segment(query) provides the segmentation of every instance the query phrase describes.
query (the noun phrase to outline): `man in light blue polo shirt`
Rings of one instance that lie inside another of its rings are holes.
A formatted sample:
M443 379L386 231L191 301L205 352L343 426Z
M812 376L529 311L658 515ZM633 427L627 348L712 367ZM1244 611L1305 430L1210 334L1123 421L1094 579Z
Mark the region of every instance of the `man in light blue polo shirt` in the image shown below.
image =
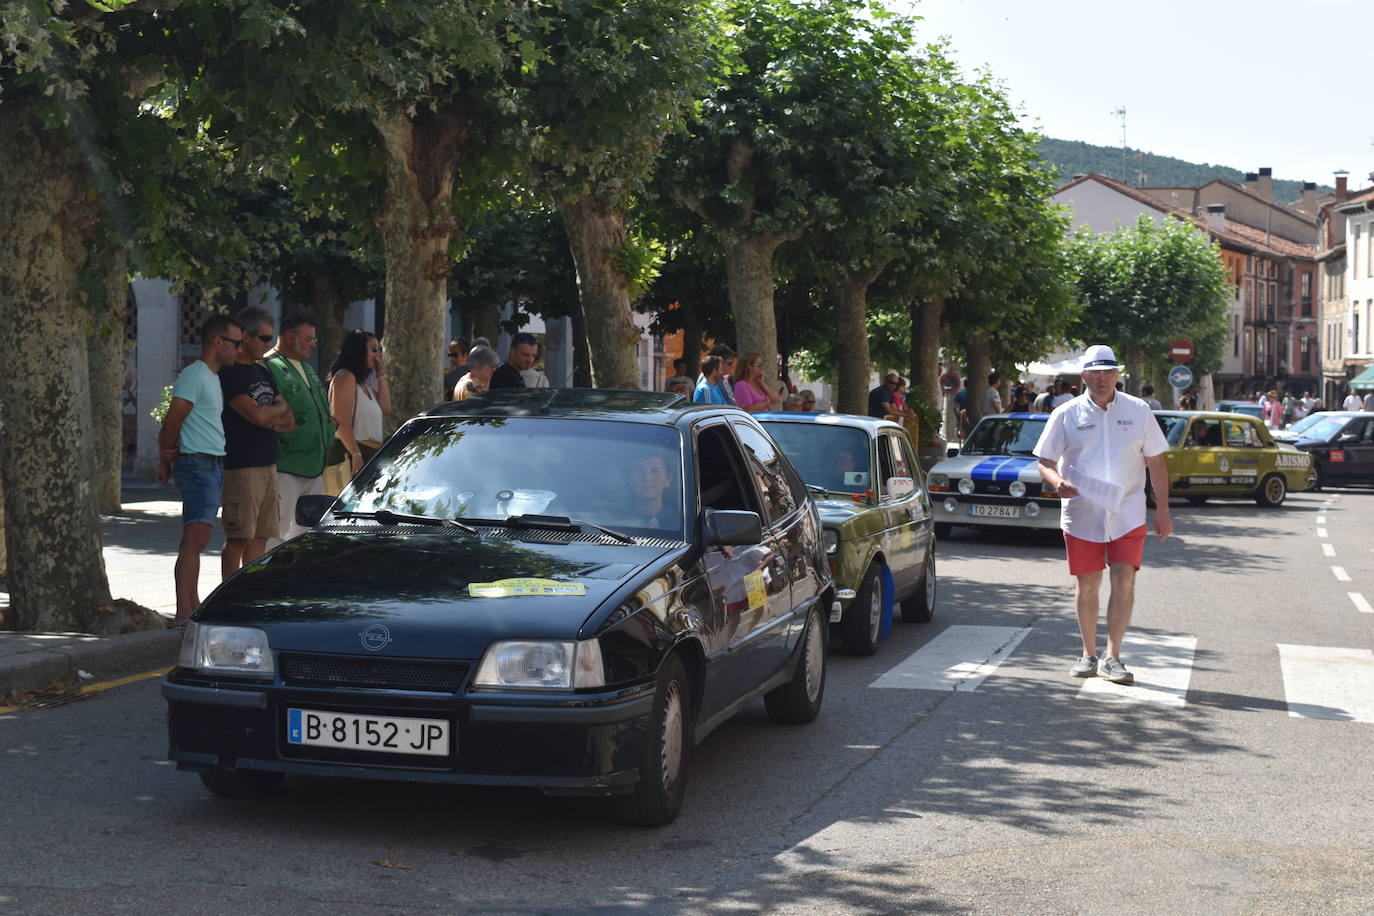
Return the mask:
M200 554L207 547L220 502L225 450L225 435L222 422L223 396L218 374L221 367L233 363L243 342L241 329L229 318L217 315L206 321L201 330L202 347L200 358L185 368L175 379L171 400L159 436L160 463L156 481L162 485L174 479L183 499L183 528L174 573L178 609L172 626L182 625L197 610Z
M728 403L721 389L720 383L721 375L721 358L717 356L708 356L702 361L701 366L702 377L693 393L692 400L697 403L720 405Z

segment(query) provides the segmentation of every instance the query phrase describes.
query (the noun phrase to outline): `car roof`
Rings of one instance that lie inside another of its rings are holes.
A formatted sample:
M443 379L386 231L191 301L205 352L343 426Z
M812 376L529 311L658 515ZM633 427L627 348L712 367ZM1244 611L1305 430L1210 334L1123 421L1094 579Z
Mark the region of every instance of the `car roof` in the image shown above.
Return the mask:
M890 420L859 415L845 414L797 412L761 412L753 414L754 418L761 422L789 422L844 426L854 428L862 428L872 432L885 428L904 429L900 424Z
M725 411L744 414L740 409L694 403L684 395L668 392L614 389L564 388L512 388L492 390L462 401L443 402L421 411L419 417L531 417L604 419L674 425L684 415Z
M1214 410L1214 411L1195 410L1191 411L1166 409L1152 412L1160 416L1173 416L1193 418L1228 419L1233 420L1239 417L1246 417L1259 423L1261 419L1247 414L1239 414L1235 412Z
M1261 406L1258 401L1248 400L1238 400L1224 399L1217 401L1218 405L1251 406Z

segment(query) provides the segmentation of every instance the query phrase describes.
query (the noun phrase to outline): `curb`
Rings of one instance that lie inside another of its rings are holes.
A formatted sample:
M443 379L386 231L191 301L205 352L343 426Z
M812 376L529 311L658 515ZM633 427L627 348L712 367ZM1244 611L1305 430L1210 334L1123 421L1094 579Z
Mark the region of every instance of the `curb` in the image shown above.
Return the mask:
M148 630L134 633L107 637L73 637L71 642L14 654L0 660L0 699L11 694L39 691L51 683L78 679L78 671L85 671L98 681L170 667L175 663L184 630Z

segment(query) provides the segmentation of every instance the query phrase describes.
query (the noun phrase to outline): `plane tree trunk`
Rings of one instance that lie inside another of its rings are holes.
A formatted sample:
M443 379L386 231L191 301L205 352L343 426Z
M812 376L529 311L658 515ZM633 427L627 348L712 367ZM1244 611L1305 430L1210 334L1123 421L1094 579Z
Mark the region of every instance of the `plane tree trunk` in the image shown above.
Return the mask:
M606 205L592 193L558 204L576 269L578 288L593 386L601 388L639 388L636 348L640 335L631 318L629 279L617 264L617 256L627 243L626 220L623 209Z

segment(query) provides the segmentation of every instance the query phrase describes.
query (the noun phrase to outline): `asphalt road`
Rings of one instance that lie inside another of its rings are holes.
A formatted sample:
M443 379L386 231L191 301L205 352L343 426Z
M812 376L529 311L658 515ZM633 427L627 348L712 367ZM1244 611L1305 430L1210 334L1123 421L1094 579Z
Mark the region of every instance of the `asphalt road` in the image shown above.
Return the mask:
M1066 672L1078 654L1071 590L1058 545L1043 536L957 532L940 546L940 598L932 625L901 624L871 659L831 655L825 709L811 727L773 726L758 705L711 736L694 757L688 803L678 822L657 831L609 825L594 803L512 791L293 779L272 799L233 803L214 797L164 759L163 706L155 679L110 689L68 706L0 715L0 913L352 913L356 912L615 913L1365 913L1374 911L1374 618L1351 595L1374 602L1374 490L1294 495L1277 511L1239 502L1175 508L1177 538L1149 542L1125 657L1141 681L1134 689L1072 679Z

